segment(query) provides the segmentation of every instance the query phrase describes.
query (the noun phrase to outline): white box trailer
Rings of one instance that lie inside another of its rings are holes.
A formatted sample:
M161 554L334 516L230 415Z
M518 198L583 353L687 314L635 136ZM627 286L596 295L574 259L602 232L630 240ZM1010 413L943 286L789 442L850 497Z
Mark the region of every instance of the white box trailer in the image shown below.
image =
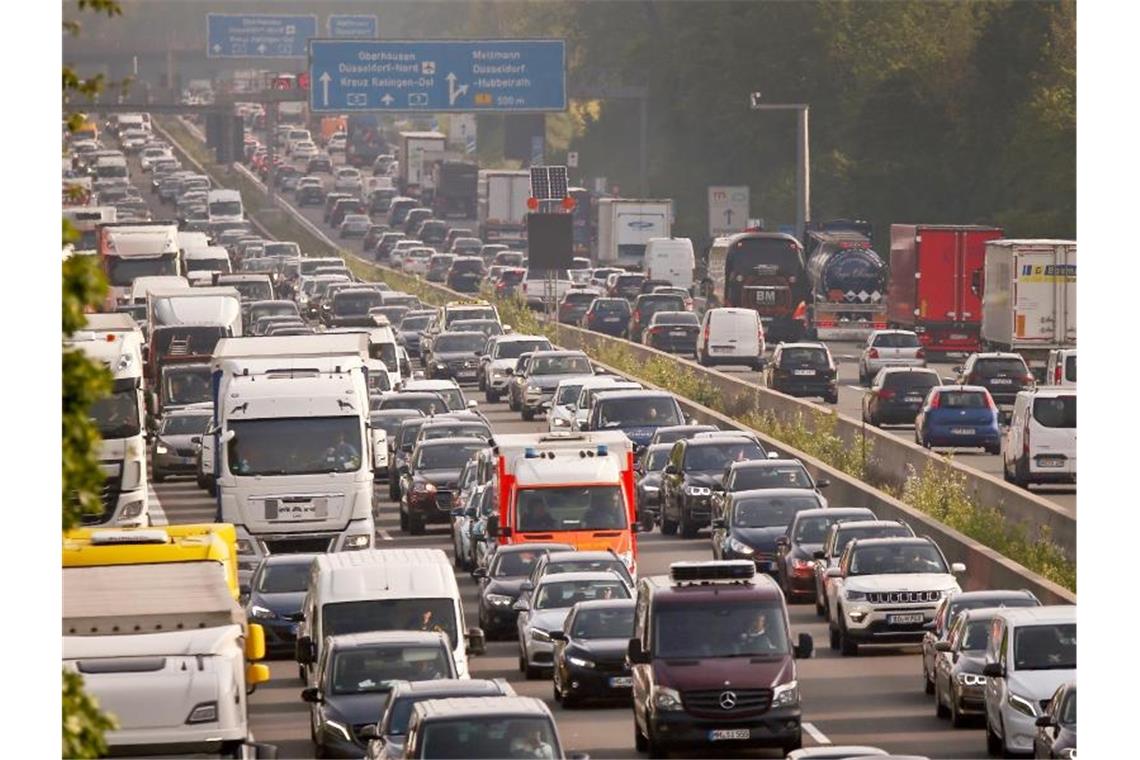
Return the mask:
M477 207L478 233L486 243L504 243L520 250L526 236L526 216L529 211L527 201L530 196L530 176L527 170L482 170L478 172L477 187Z
M983 350L1018 351L1033 367L1043 367L1051 349L1076 346L1076 241L1041 239L1003 239L986 242L983 282L976 283L983 288L981 336Z
M603 198L598 200L598 244L597 261L599 265L631 267L643 267L647 243L652 238L670 238L673 219L673 201L669 199L648 200L615 198Z

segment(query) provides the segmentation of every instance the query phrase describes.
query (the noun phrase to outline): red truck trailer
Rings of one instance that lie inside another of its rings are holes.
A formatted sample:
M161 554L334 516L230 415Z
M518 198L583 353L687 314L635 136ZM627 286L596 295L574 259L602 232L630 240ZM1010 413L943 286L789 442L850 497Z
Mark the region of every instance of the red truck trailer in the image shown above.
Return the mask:
M929 352L973 352L979 349L982 312L982 271L984 266L986 241L1003 238L1003 231L996 227L964 225L893 224L890 231L890 251L888 295L888 321L891 328L910 329L917 333L921 343Z

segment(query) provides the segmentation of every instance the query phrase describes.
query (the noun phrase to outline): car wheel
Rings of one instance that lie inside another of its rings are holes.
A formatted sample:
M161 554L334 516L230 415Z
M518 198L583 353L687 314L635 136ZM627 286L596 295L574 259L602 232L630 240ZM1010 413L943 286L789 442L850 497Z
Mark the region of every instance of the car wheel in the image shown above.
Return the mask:
M815 599L815 609L817 617L824 617L826 612L825 608L817 595Z
M937 718L949 718L950 712L943 702L942 695L935 686L934 690L935 704L935 713Z
M758 372L763 371L764 365L764 361L762 358L758 358L752 362L750 366L753 371Z
M985 449L988 454L995 455L1001 455L1001 448L1000 444L993 446L989 446Z
M987 752L991 757L995 757L999 756L1003 748L1004 741L993 731L987 715L986 722L986 744Z
M401 532L407 532L409 529L409 525L407 516L401 508L399 511L399 524Z
M540 678L542 674L542 672L540 668L532 666L527 663L524 663L524 674L526 680L536 680Z
M155 483L161 483L165 481L166 476L158 471L152 471L152 477Z
M425 534L425 525L423 519L409 514L408 519L409 531L411 535L416 536Z
M795 738L783 744L782 749L784 754L787 755L794 751L798 750L802 748L802 732L798 732Z
M635 750L640 753L645 753L648 749L648 741L645 736L641 731L637 723L635 715L633 722L634 724L634 740Z
M400 497L399 488L399 482L397 478L394 474L390 473L389 476L389 484L388 488L389 492L389 501L398 501Z
M694 522L682 511L680 523L680 531L683 538L691 539L696 537L700 528Z
M667 745L659 740L653 734L651 728L647 741L647 747L649 758L663 758L667 757L669 749Z
M840 639L838 630L833 627L829 624L829 647L831 650L838 651L840 647Z
M1013 483L1019 487L1026 489L1028 489L1029 481L1027 467L1022 459L1018 459L1015 465Z
M950 709L949 707L951 725L955 728L962 728L965 724L965 717L961 713L959 707L958 699L952 691L950 693Z
M841 624L839 631L839 646L842 656L846 657L851 656L851 657L858 656L858 644L850 636L847 631L846 626Z
M707 355L703 353L697 352L697 361L701 366L710 368L711 364Z
M838 392L825 396L825 401L830 404L837 404L839 400Z
M521 411L522 420L528 422L533 421L535 416L535 412L531 409L524 406Z
M922 673L924 688L924 693L928 695L933 694L937 697L935 684L931 677L931 676L926 667L925 654L923 657L923 673Z
M653 514L647 510L642 510L639 516L643 533L648 533L652 532L654 525L654 521Z

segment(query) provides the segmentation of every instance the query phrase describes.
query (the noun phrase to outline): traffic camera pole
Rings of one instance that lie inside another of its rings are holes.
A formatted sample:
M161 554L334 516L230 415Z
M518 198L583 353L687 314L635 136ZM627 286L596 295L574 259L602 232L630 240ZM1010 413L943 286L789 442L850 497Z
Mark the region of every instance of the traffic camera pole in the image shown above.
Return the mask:
M752 92L750 98L750 108L756 111L779 110L795 110L797 114L797 131L796 140L797 158L796 181L796 234L798 239L802 240L805 232L806 223L810 218L810 166L809 143L809 104L775 104L761 103L761 92Z

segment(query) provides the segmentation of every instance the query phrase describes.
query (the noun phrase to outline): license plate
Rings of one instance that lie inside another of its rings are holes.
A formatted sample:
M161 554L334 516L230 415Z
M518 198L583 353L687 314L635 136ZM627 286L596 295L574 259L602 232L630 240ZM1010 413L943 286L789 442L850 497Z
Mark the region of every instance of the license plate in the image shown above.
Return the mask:
M964 334L952 334L949 336L951 340L964 340L968 339L968 336Z
M283 521L297 521L321 519L325 519L327 515L327 504L322 500L318 502L307 502L291 503L279 502L276 506L276 514L268 518Z
M816 374L816 370L805 369L798 369L794 371L794 375L799 376L813 376Z
M921 613L916 613L912 614L904 614L888 615L887 620L888 624L911 624L922 623L924 620L924 615Z
M611 677L609 680L609 686L613 688L621 688L632 687L632 677Z
M669 332L671 336L684 337L687 333L683 330L674 330Z
M955 435L975 435L975 429L971 428L951 428L951 433Z
M1014 382L1012 378L993 378L990 382L994 385L1010 385Z
M609 323L616 323L620 321L620 318L616 317L605 317L602 322Z
M290 632L293 636L297 636L299 629L299 624L292 624L290 627Z
M776 293L773 291L756 291L756 303L762 305L775 305L776 301Z
M769 572L773 571L774 567L774 563L769 561L761 561L756 563L757 567L760 572Z
M924 400L922 396L904 396L904 402L911 403L920 403Z
M1063 467L1065 462L1064 458L1054 457L1048 458L1039 458L1036 463L1041 467Z
M718 347L714 346L710 349L715 352L722 352L731 351L733 347Z
M709 741L734 740L746 740L750 738L750 729L727 729L723 730L709 730Z

